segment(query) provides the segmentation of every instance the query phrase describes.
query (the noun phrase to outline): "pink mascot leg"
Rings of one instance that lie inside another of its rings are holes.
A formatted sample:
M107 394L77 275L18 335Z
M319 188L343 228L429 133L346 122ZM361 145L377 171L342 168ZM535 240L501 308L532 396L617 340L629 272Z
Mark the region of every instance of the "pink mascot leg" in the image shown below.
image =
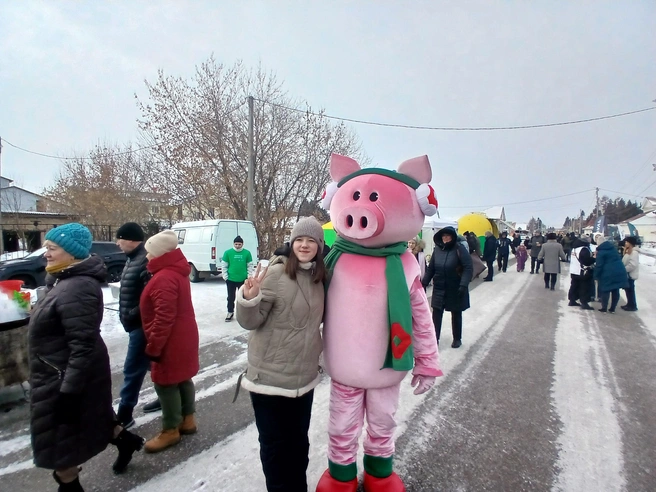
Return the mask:
M329 467L322 476L317 486L317 492L357 492L357 467L356 462L358 446L358 441L362 431L364 415L365 390L344 385L332 380L329 410L329 446L328 451Z
M400 387L400 383L386 388L367 390L365 403L367 422L367 433L364 440L364 486L365 492L402 492L406 490L399 476L393 472L393 457L395 449L394 433L397 426L395 416L398 406Z

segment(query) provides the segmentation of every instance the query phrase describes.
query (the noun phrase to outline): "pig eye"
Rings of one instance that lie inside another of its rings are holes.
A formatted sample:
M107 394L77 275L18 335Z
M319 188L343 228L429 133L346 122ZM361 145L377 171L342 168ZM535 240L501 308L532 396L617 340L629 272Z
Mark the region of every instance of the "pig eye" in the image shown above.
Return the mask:
M353 199L356 201L360 199L361 193L358 191L356 191L353 195Z
M374 202L378 200L379 196L377 192L372 192L369 197L370 201Z

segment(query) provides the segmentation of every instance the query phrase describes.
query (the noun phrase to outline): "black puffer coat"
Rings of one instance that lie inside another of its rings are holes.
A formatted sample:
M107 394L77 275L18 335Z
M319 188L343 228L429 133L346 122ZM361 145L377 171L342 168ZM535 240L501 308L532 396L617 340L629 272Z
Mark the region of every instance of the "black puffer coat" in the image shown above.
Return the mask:
M31 439L35 466L50 469L64 469L82 464L105 449L112 437L114 417L111 390L111 374L108 353L100 334L100 325L103 315L103 297L100 284L107 277L103 259L95 255L46 279L48 290L46 296L38 302L31 317L29 328L29 346L31 397ZM72 424L57 424L54 415L55 402L60 392L80 395L80 419Z
M142 328L142 323L139 305L141 295L150 275L147 270L147 266L146 251L142 242L133 251L127 254L127 261L123 270L121 278L119 301L119 315L121 323L126 331L130 332L138 328Z
M470 307L468 290L462 295L458 294L461 286L468 287L473 275L473 269L471 257L464 247L457 242L457 235L455 229L451 227L446 227L437 232L433 239L436 246L434 250L422 281L423 286L427 286L432 280L433 286L431 307L448 311L464 311ZM445 233L449 233L453 237L450 242L444 243L441 236ZM462 276L458 275L456 268L460 265L462 266Z

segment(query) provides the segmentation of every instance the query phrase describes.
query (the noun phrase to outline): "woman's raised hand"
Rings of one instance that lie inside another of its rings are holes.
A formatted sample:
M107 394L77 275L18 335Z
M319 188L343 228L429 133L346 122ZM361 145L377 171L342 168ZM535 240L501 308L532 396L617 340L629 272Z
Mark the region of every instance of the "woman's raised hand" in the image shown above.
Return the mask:
M259 262L253 277L249 277L245 280L244 285L243 293L244 299L249 300L255 298L259 293L261 284L264 279L266 275L268 270L268 265L263 271Z

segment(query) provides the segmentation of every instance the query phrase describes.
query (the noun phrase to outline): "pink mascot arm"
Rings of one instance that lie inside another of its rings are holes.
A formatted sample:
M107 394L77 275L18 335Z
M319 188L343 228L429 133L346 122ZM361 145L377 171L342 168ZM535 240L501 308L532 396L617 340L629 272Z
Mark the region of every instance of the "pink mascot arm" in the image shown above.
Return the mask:
M439 366L438 350L435 331L429 306L426 295L419 279L415 278L410 293L413 318L413 330L412 335L415 360L415 366L412 372L413 375L434 377L438 377L444 375Z

